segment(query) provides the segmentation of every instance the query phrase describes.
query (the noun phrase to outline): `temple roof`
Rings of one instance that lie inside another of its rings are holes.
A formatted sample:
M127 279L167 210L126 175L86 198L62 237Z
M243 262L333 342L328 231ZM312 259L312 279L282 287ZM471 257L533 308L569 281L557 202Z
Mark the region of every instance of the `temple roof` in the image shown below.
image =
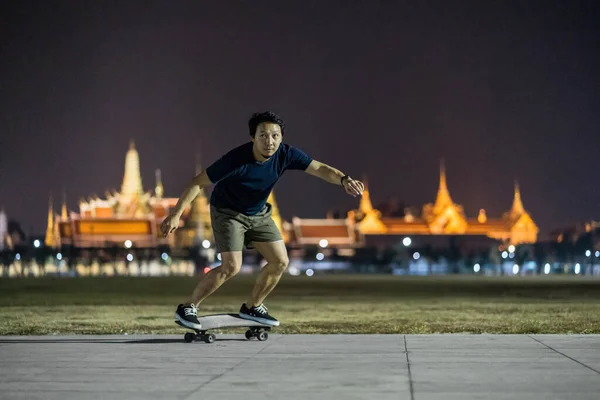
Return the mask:
M291 239L301 244L318 244L323 239L327 239L330 245L355 245L359 240L359 236L354 224L348 219L302 219L294 216L290 227Z
M126 155L125 166L125 170L121 190L121 195L132 198L142 194L143 190L140 168L139 156L133 140L131 140L129 149Z
M369 189L366 190L360 202L359 210L350 212L348 217L352 219L356 216L357 225L363 234L464 234L487 235L491 237L507 239L517 242L532 242L536 240L538 228L526 211L523 205L518 184L515 184L514 198L511 210L507 212L500 218L488 218L484 210L480 209L478 218L466 218L463 207L453 202L448 189L445 166L442 159L440 166L440 177L437 195L434 203L424 204L421 218L394 218L382 217L380 212L372 207Z
M442 212L445 208L454 204L450 195L447 185L446 172L445 167L443 159L440 163L440 176L439 185L434 208L434 214L437 215Z
M417 218L413 222L408 222L403 218L382 218L381 221L386 226L388 234L418 234L416 233L426 234L430 233L429 227L425 221L421 219Z
M515 182L514 191L514 197L512 207L510 212L514 215L521 215L526 213L522 201L519 186L517 182Z
M360 199L359 208L360 211L366 215L367 214L374 210L370 197L369 189L367 179L364 179L364 183L365 187L363 193L363 194Z

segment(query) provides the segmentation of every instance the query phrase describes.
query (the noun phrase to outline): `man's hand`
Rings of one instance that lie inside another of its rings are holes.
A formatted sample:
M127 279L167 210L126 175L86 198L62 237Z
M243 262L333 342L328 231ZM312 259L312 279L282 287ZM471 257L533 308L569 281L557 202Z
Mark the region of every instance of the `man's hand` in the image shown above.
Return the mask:
M346 192L354 197L363 195L364 190L364 184L361 182L357 180L351 179L353 178L349 178L344 180L343 185Z
M306 169L305 172L309 174L320 178L330 183L339 185L341 183L346 192L354 197L362 195L364 190L364 184L357 180L347 177L340 183L340 179L345 176L342 172L328 165L315 160L313 160Z
M180 217L179 215L175 215L171 214L165 218L161 224L160 229L165 238L168 237L169 234L173 232L178 228Z

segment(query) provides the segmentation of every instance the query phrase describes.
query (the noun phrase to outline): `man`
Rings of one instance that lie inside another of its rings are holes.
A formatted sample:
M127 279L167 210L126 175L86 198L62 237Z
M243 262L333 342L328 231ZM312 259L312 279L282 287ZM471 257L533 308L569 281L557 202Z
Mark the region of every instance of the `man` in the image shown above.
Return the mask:
M242 251L244 246L257 249L268 263L261 270L249 300L241 306L239 317L278 327L279 321L268 313L263 301L276 285L289 262L285 245L280 232L272 219L272 209L267 200L275 184L286 170L302 170L333 184L340 185L352 196L363 195L364 183L353 179L334 168L311 158L302 151L282 142L285 126L281 117L271 111L253 114L249 122L251 141L228 152L190 181L175 207L161 225L161 231L165 237L177 229L182 213L204 187L215 184L210 201L210 213L217 250L221 255L221 265L206 274L185 303L178 306L175 316L182 324L193 329L202 329L196 314L198 305L226 281L238 273L242 264Z

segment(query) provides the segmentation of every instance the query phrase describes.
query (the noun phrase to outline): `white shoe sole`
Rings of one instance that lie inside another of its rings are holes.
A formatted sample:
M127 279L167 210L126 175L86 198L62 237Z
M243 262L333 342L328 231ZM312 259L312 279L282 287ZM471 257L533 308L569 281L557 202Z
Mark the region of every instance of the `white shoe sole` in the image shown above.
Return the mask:
M260 317L256 317L241 313L238 314L241 318L257 322L263 324L271 326L279 326L279 321L274 321L266 319Z
M200 324L196 324L188 321L179 316L179 314L175 313L175 318L182 324L191 329L201 330L202 325Z

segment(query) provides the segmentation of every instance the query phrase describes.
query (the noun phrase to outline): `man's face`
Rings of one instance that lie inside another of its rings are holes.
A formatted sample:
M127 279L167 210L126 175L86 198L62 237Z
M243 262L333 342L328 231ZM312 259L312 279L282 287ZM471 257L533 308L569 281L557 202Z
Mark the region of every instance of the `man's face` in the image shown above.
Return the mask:
M255 135L252 139L256 151L265 158L271 157L278 149L282 141L282 135L280 126L274 123L268 122L263 122L257 126Z

